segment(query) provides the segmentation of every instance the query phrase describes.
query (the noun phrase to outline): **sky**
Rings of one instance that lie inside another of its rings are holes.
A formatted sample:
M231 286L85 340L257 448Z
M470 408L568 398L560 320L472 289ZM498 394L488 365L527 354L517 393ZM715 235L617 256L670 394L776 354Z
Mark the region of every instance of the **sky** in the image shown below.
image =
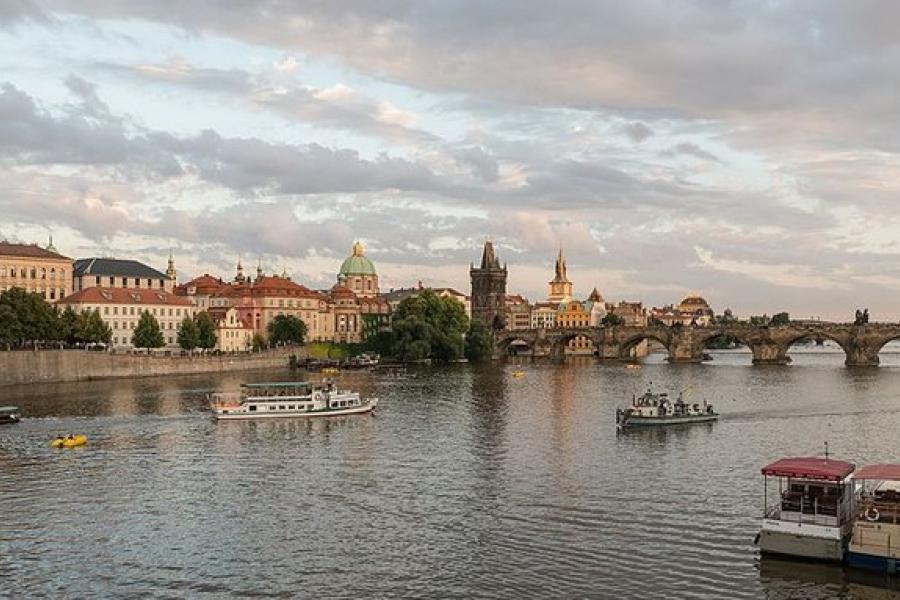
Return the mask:
M797 318L851 319L856 308L869 307L873 320L900 320L900 158L899 3L878 1L600 0L395 1L93 0L5 0L0 12L0 240L46 243L49 234L64 255L134 257L162 269L171 250L182 280L207 272L231 278L238 258L318 289L331 286L355 239L363 242L385 289L417 284L469 290L468 269L489 238L509 268L509 291L544 300L558 248L563 246L577 297L586 297L595 286L608 301L630 300L658 307L697 291L719 312L729 306L739 316L787 311Z

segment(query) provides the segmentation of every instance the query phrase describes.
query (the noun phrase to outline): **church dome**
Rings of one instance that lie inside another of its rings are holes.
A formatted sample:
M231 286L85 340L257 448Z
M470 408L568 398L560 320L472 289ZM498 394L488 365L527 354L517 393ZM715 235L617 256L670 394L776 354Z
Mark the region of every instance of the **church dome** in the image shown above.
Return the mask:
M363 245L357 241L353 247L352 254L342 264L339 271L339 275L347 276L356 275L376 275L376 271L373 263L364 254L365 249Z
M688 307L696 309L709 309L710 307L707 301L703 297L698 294L689 294L683 298L679 304L679 306L687 308Z

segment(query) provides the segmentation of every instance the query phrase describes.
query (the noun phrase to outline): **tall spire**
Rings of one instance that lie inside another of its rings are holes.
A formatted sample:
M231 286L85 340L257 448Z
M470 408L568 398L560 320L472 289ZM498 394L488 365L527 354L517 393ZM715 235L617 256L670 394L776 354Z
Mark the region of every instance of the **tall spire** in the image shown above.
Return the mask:
M49 237L48 246L45 248L49 251L54 252L58 252L56 248L53 243L53 238L52 234L49 234Z
M243 270L242 260L239 254L236 267L236 271L235 282L242 283L245 281Z
M484 246L481 264L481 269L500 269L500 265L495 253L491 240L486 240Z
M555 273L554 282L568 282L567 275L567 265L563 253L562 244L560 246L557 259L555 265Z
M258 264L256 273L257 275L257 279L259 279L264 275L261 263L261 256L258 260Z

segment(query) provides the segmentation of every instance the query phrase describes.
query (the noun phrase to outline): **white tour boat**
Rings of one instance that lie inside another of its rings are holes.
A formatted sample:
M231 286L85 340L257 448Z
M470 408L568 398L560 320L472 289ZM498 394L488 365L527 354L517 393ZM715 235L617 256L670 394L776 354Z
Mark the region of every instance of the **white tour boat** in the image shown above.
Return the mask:
M854 498L851 475L856 467L853 463L826 458L810 457L784 458L762 468L764 479L765 513L757 541L763 553L839 562L845 558L845 551L854 523ZM772 503L769 498L770 488L768 478L776 478L778 494Z
M377 398L362 399L359 393L348 390L339 390L332 383L314 384L307 382L279 382L266 383L242 384L240 394L215 393L210 395L210 405L217 420L243 419L339 416L371 412L377 404Z
M704 400L703 404L684 402L681 393L673 402L665 392L657 394L649 390L638 398L632 397L632 407L616 410L616 421L618 429L623 430L627 428L651 426L677 425L701 422L708 422L717 420L719 416L714 410L712 405L707 404Z

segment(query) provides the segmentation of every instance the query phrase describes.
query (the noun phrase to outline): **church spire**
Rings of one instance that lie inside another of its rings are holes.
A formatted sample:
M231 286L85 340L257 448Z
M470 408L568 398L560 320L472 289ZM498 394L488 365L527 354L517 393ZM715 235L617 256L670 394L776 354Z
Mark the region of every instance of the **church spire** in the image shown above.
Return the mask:
M486 240L484 246L481 264L481 269L500 269L500 265L495 253L493 245L491 240Z
M555 273L554 282L568 282L567 275L567 265L563 253L562 244L560 246L557 259L555 265Z
M239 255L236 267L236 274L234 282L241 283L245 282L245 277L243 271L242 259Z
M166 272L167 278L174 282L176 281L177 277L177 272L175 266L174 257L172 249L170 249L169 257L168 262L168 266Z

